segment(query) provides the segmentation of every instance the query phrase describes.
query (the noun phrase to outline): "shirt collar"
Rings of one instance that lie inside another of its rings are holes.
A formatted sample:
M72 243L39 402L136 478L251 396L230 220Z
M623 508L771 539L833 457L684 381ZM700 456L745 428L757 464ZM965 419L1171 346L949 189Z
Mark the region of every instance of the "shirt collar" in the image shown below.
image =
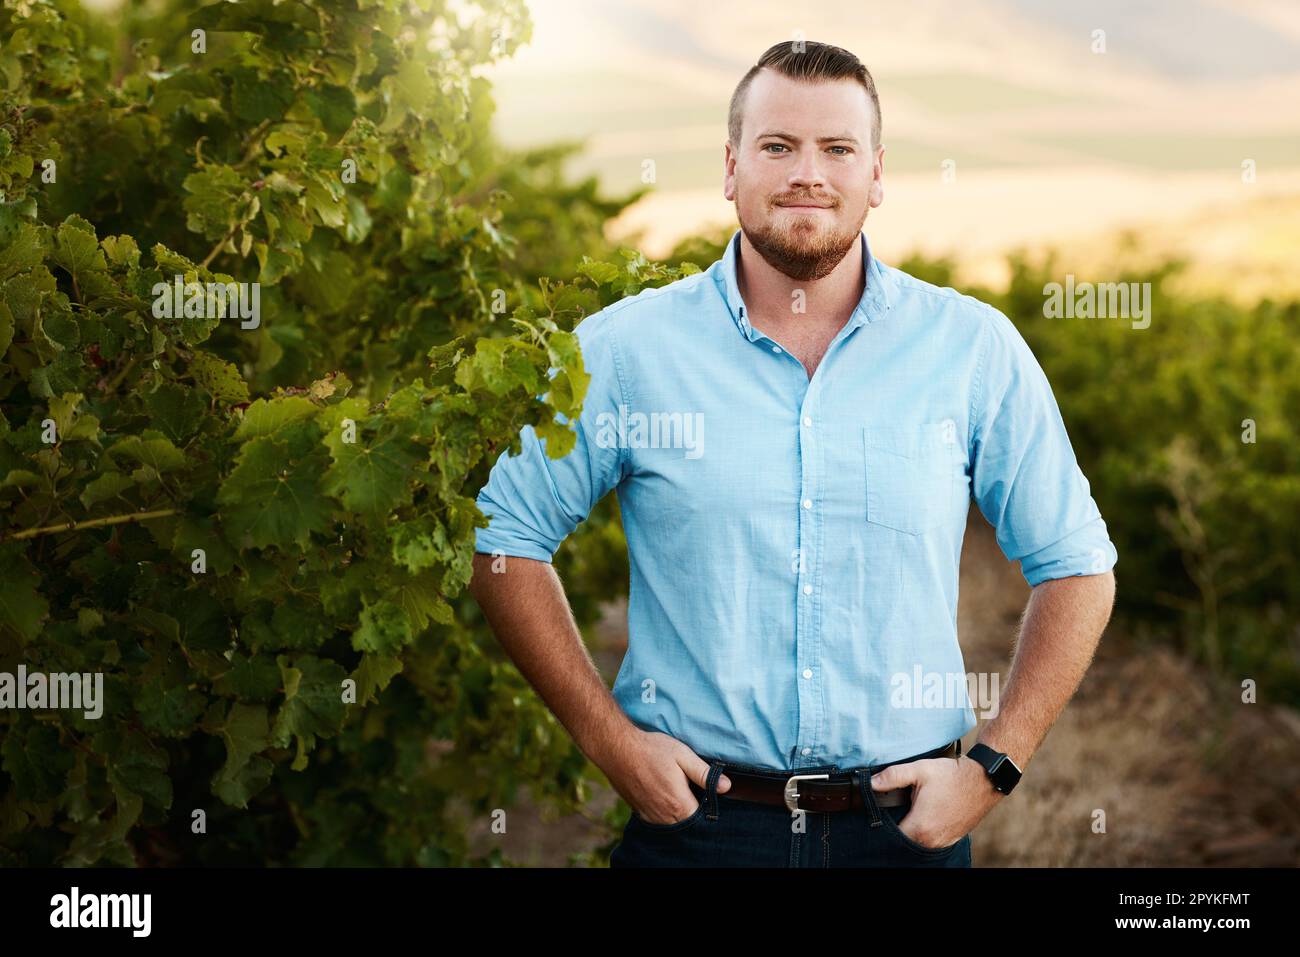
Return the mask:
M883 265L871 254L868 240L864 232L859 231L860 245L866 277L866 281L862 296L846 324L851 328L866 322L872 322L886 318L891 305L892 280ZM721 283L721 290L732 318L742 333L751 340L757 337L748 319L747 312L738 287L736 266L742 230L738 228L728 243L714 276L715 283Z

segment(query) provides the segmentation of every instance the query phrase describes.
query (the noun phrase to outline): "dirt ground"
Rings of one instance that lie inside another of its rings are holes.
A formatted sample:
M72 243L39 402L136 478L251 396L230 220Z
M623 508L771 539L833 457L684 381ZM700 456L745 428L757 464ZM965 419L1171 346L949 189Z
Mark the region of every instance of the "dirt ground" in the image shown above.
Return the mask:
M1239 684L1211 681L1204 672L1168 647L1140 647L1112 624L1082 685L1033 758L1017 791L996 806L972 833L973 866L1300 866L1300 712L1281 706L1242 703ZM1029 590L1017 567L1004 559L988 525L973 506L962 557L958 626L967 672L999 672L999 682L1005 686L1012 645ZM491 836L476 827L471 846L500 842L506 858L521 866L565 866L572 853L596 848L616 836L582 814L544 823L535 808L524 803L509 810L509 834ZM626 648L625 605L611 605L593 640L593 657L611 683ZM587 814L594 819L616 801L614 791L606 787L594 796ZM964 738L963 751L977 740L978 728ZM1119 589L1124 588L1122 558L1116 570ZM1104 833L1093 824L1104 811Z

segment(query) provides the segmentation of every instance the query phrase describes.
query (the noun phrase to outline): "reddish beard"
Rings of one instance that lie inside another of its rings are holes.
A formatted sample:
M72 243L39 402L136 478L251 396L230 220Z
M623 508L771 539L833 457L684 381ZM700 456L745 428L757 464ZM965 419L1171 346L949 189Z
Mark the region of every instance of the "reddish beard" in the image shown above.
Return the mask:
M753 227L741 220L741 226L750 243L768 264L790 278L801 281L813 281L828 275L839 264L858 241L861 224L855 232L842 231L830 222L823 231L816 228L815 217L831 218L837 206L832 205L827 213L811 211L803 216L777 212L774 203L772 216L763 226ZM792 203L807 202L811 204L818 201L795 199ZM788 222L781 222L778 217L786 218Z

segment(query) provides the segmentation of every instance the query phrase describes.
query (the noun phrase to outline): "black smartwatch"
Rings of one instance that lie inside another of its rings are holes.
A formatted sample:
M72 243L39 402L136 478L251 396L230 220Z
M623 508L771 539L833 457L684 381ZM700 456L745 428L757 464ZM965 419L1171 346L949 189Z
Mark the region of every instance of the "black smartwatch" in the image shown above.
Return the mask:
M982 743L977 743L968 750L967 756L981 764L996 790L1004 794L1010 794L1022 776L1021 770L1007 754L997 751Z

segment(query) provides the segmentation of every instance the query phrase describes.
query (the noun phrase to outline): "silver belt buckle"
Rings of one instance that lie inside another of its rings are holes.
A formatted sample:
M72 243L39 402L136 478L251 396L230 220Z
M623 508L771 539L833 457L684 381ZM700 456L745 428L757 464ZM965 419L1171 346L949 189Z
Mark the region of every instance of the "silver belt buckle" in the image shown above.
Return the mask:
M818 774L797 774L789 777L785 783L783 793L785 803L788 809L793 813L805 810L798 807L799 793L795 782L804 779L829 779L829 773L820 773Z

